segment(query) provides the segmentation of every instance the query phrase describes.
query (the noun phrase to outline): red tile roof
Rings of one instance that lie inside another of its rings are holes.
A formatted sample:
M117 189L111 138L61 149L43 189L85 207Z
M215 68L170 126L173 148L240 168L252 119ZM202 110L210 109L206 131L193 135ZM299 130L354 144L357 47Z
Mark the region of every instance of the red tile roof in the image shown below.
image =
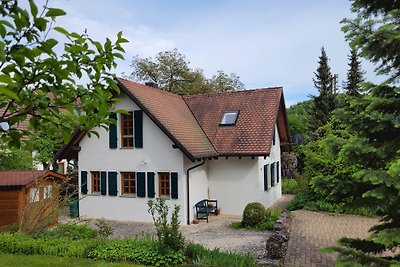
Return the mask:
M15 186L26 185L32 182L36 179L39 179L49 175L54 176L58 178L64 178L64 176L60 174L51 171L39 170L32 170L28 171L0 171L0 186Z
M165 133L189 158L194 159L216 156L218 156L213 146L187 106L181 95L174 94L155 88L147 86L127 80L118 78L119 84L132 99Z
M273 131L277 118L282 92L282 88L263 88L265 89L248 90L216 94L185 96L184 99L191 111L217 151L219 155L225 156L234 155L268 155L272 144ZM220 126L221 119L226 111L239 111L236 124L232 126Z
M155 88L124 79L117 78L121 91L126 93L169 138L174 144L178 146L187 157L192 160L221 156L268 156L271 148L274 126L277 125L282 148L285 151L290 151L291 147L282 88L267 88L215 94L184 96L174 94ZM225 111L236 111L240 112L235 126L220 126L220 121ZM57 154L59 160L62 155L67 155L71 150L71 145L63 147ZM78 130L69 144L77 144L83 136Z

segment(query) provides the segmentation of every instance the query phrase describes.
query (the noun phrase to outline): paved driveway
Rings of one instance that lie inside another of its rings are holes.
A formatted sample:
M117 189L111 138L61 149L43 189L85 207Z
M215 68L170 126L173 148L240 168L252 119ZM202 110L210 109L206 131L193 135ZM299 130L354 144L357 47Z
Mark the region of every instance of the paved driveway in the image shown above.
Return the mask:
M372 226L378 223L379 218L369 218L352 215L340 215L302 210L292 212L293 219L291 227L290 236L287 253L285 259L285 266L300 266L309 267L314 266L319 267L334 266L335 255L322 253L321 254L320 249L327 246L335 245L337 240L344 236L349 237L366 237L368 234L368 229Z

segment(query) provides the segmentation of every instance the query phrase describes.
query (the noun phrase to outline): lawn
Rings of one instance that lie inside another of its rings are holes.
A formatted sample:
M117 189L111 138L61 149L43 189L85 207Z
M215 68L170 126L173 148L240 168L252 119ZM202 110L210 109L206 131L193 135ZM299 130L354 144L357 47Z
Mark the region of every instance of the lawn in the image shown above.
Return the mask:
M61 257L42 255L34 255L12 254L0 254L0 267L16 267L20 266L41 267L78 267L82 266L87 267L135 267L141 267L144 265L135 265L131 263L122 263L124 262L113 263L102 261L96 261L87 259L75 258Z

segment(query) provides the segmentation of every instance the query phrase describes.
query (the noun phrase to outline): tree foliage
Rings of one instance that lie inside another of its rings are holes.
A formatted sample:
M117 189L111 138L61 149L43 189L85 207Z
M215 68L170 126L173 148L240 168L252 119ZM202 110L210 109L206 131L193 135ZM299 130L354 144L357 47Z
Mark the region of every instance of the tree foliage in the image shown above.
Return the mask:
M61 114L77 114L77 121L83 129L90 131L95 126L106 126L109 122L108 113L112 104L112 92L118 88L111 73L116 66L116 59L123 59L124 48L120 45L128 41L119 32L115 43L107 38L104 45L89 37L87 33L79 34L55 25L56 18L67 14L61 9L49 7L47 0L40 10L33 0L29 0L29 10L21 8L17 0L5 0L0 7L1 18L0 28L0 122L7 122L12 128L8 131L0 133L3 142L7 142L11 146L19 147L23 136L27 136L42 125L48 123L62 132L63 139L68 140L72 130ZM31 131L25 131L14 127L22 121L28 121ZM65 40L64 44L57 40Z
M335 109L336 105L336 100L335 98L336 94L335 90L336 84L336 76L331 73L330 68L328 62L329 60L327 56L324 48L322 47L321 51L321 55L319 58L319 65L315 74L314 82L314 86L318 89L319 95L312 97L313 101L309 113L310 118L308 127L311 133L315 132L319 127L326 124L329 120L331 116L331 112Z
M237 75L233 73L229 75L220 70L211 79L207 79L201 69L192 69L189 65L190 63L185 56L179 53L177 49L158 53L155 58L143 58L135 57L132 62L133 71L130 76L130 78L143 82L152 82L157 84L162 89L171 92L183 95L203 93L232 91L239 89L243 89L244 86Z
M346 37L353 49L359 49L362 56L380 65L376 69L377 74L386 74L389 78L382 84L362 83L361 91L364 93L356 97L349 93L345 98L346 105L339 107L333 112L333 116L329 123L319 129L321 138L304 146L302 152L306 155L305 174L309 177L311 195L319 201L325 200L331 204L347 208L353 206L374 210L382 216L381 223L371 228L371 235L365 239L355 239L347 238L340 240L341 247L332 248L340 253L339 262L347 266L359 265L374 266L390 266L400 264L400 126L400 90L399 86L400 62L400 10L398 1L375 1L353 0L352 10L358 14L356 18L343 20ZM385 258L380 254L371 254L386 252Z

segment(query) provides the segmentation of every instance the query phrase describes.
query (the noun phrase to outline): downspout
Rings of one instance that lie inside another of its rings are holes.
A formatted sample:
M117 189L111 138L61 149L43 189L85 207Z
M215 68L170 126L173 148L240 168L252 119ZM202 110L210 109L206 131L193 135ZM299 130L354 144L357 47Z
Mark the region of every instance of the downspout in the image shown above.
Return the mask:
M190 225L190 198L189 193L190 189L189 182L189 172L192 170L205 164L205 163L204 159L203 162L197 165L191 167L187 169L186 175L187 179L187 225Z

